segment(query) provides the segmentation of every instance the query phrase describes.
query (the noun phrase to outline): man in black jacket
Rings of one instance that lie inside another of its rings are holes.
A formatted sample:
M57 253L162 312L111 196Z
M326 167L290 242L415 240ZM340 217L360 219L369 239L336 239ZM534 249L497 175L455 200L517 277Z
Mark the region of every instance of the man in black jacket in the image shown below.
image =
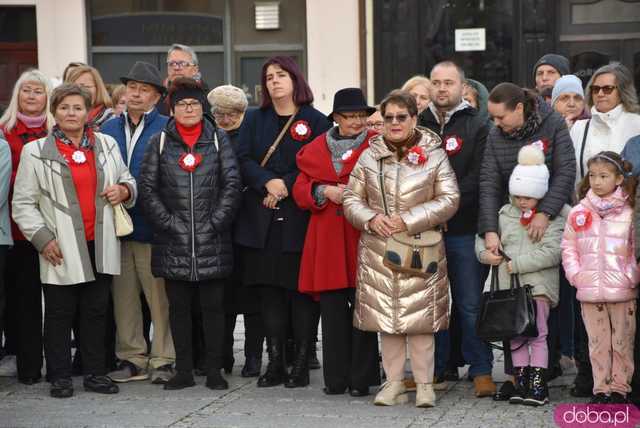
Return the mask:
M488 124L469 103L463 100L464 71L452 62L446 61L438 64L431 70L431 101L428 107L420 116L420 124L434 131L441 137L443 146L456 175L461 195L460 208L454 217L447 223L445 233L445 244L448 263L448 271L456 314L462 333L462 351L465 361L470 364L469 374L474 380L476 396L481 397L493 395L497 389L491 378L493 357L489 346L475 335L475 327L483 285L484 269L477 260L474 249L477 230L477 216L479 200L479 174L488 128ZM441 379L442 373L436 373L436 378ZM437 366L436 371L445 369Z

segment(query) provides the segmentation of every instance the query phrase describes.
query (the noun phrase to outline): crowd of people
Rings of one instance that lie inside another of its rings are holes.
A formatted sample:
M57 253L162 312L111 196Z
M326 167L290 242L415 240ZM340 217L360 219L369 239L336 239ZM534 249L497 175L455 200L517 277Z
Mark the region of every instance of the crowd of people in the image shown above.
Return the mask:
M452 61L439 62L424 76L414 76L372 107L359 87L338 90L328 116L313 107L313 93L297 63L281 55L266 60L261 71L262 96L259 107L249 108L245 91L228 84L209 91L192 48L175 43L167 53L167 77L151 64L138 60L118 85L106 85L95 67L71 62L57 88L37 69L25 71L15 84L10 103L0 118L0 373L28 386L41 381L44 368L52 397L71 397L75 391L71 376L81 375L87 391L114 395L123 383L147 380L170 391L191 387L201 375L209 389L224 390L235 365L233 343L237 315L243 314L245 328L243 377L257 377L257 386L297 388L310 384L309 369L320 368L316 350L319 322L322 328L322 364L325 394L366 396L379 384L373 403L385 406L408 402L407 391L416 390L415 406L433 407L448 381L460 379L460 367L467 365L476 396L539 407L550 402L548 382L574 363L578 371L571 393L598 403L626 403L640 398L640 374L633 371L640 358L636 327L638 290L636 178L640 172L640 105L629 69L617 62L597 69L584 89L563 56L547 53L533 67L534 90L505 82L489 90ZM493 379L493 345L481 339L476 330L484 290L509 288L513 280L531 287L537 334L504 338L506 381L498 389ZM266 343L268 366L261 367Z

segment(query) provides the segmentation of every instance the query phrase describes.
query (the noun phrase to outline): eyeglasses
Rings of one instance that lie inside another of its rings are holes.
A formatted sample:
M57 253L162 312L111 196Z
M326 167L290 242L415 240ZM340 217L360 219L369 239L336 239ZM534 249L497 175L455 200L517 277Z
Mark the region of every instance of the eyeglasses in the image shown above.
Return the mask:
M367 113L363 114L351 114L335 113L338 115L344 118L344 119L351 120L362 121L367 119L368 117Z
M375 122L367 122L366 126L370 129L372 129L379 130L383 128L384 124L384 122L382 121L379 121Z
M185 111L189 109L194 110L198 110L202 108L202 107L201 103L196 101L194 102L190 102L190 103L182 101L180 101L175 104L175 107Z
M404 123L410 117L409 114L403 113L402 114L392 115L385 115L384 118L384 122L389 124L392 123L397 120L398 123Z
M45 94L45 91L37 89L34 89L22 88L20 92L26 95L31 95L40 96Z
M214 118L218 119L219 120L229 119L233 120L237 118L240 114L240 113L235 111L231 112L224 112L214 111L213 114Z
M175 68L179 69L184 68L195 65L195 64L190 62L184 61L167 61L167 66L171 68Z
M592 84L591 89L593 95L597 95L601 90L606 95L608 95L614 92L612 91L618 87L614 85L610 85L600 86L593 85Z

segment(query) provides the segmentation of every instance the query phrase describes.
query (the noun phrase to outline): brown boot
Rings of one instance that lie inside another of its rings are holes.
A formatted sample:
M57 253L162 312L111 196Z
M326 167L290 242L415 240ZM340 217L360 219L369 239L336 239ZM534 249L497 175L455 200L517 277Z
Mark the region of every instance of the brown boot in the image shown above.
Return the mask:
M475 390L475 394L477 398L492 396L496 393L496 386L491 377L491 375L480 375L473 378Z

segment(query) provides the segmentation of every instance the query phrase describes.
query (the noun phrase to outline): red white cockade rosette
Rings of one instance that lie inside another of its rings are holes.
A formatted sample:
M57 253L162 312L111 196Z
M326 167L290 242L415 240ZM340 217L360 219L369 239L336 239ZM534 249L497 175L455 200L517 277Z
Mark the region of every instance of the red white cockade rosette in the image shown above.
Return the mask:
M290 133L293 139L300 142L307 140L311 135L311 129L307 121L301 120L297 120L299 121L294 122L291 128Z
M530 224L532 220L536 213L536 209L531 209L524 211L521 213L520 222L523 226L526 226Z
M590 211L586 210L580 210L573 213L570 218L570 221L574 231L578 232L586 230L591 226L592 220L592 215Z
M345 163L349 161L353 155L354 151L351 149L348 150L342 154L341 159L343 163Z
M180 167L184 170L188 172L193 172L200 164L202 160L202 156L199 154L188 153L184 153L180 158L178 162Z
M547 154L550 144L549 140L545 138L541 138L537 140L532 142L531 145L536 147L540 149L545 154Z
M456 135L449 135L444 137L444 148L448 156L453 156L460 152L462 148L463 144L462 138Z
M72 161L77 165L79 165L84 164L87 160L86 154L81 150L78 150L74 151L71 157Z
M415 146L409 150L406 156L409 162L414 165L420 165L426 162L427 158L422 147Z

